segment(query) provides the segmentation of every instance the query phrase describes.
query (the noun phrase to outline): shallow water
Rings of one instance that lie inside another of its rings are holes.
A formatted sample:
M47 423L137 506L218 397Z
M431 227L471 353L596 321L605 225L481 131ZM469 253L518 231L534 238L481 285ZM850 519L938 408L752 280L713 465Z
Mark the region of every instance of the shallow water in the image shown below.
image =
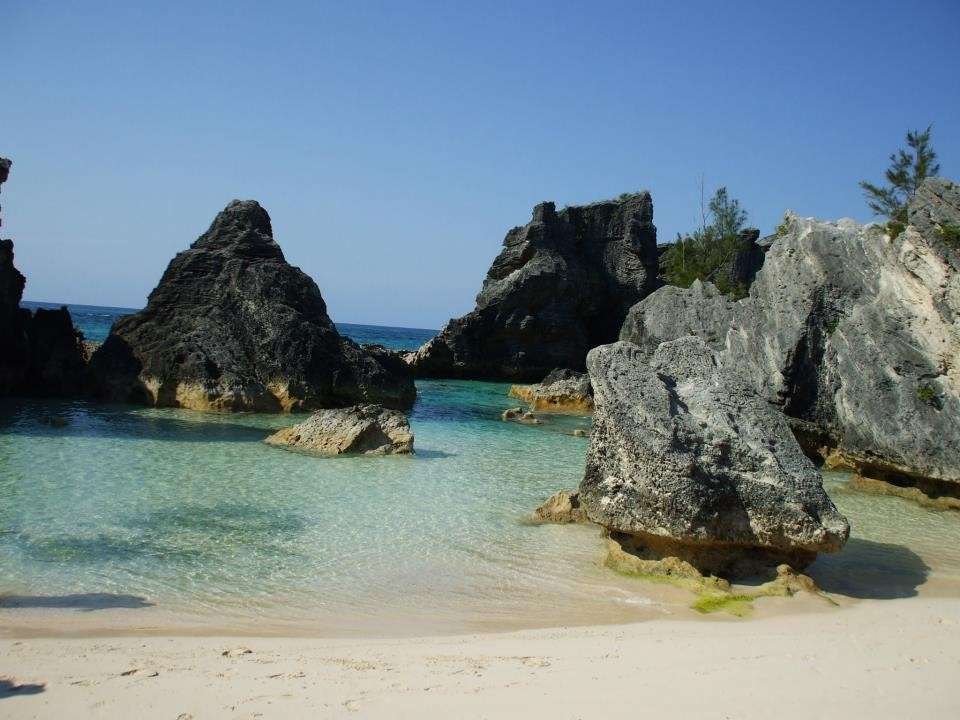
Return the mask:
M295 422L297 418L51 402L5 402L0 411L0 632L170 631L399 635L641 620L669 614L691 616L687 592L616 575L602 567L603 549L596 527L535 526L522 522L528 512L556 490L578 485L588 441L569 434L589 419L552 416L540 427L501 422L500 411L517 403L507 396L507 384L421 380L411 422L417 439L415 457L315 458L261 443L273 429ZM841 554L821 557L809 571L826 590L855 598L892 598L923 594L960 594L960 513L927 510L901 499L848 492L843 474L827 474L827 489L851 521L854 536ZM387 339L368 326L365 340L411 348L419 339L401 332ZM42 421L56 414L70 419L66 427L52 427Z

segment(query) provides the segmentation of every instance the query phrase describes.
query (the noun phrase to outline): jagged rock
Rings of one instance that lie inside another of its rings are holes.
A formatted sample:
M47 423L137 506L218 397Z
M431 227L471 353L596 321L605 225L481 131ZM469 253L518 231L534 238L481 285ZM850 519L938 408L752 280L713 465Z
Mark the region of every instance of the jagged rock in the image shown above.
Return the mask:
M322 455L359 454L413 454L414 437L406 417L400 411L385 409L380 405L356 405L346 408L321 410L314 413L305 421L294 426L282 429L265 439L266 443L310 451Z
M355 342L340 336L327 314L324 301L316 284L304 272L288 264L273 237L269 215L256 201L233 201L216 217L208 231L170 263L144 310L116 321L109 336L90 361L95 390L103 398L156 405L225 410L292 411L376 401L392 408L410 408L416 396L413 381L403 361L385 352L363 350Z
M39 309L34 313L19 307L27 279L14 266L14 245L10 239L0 240L0 349L0 395L53 396L67 396L80 394L83 388L86 365L82 347L82 336L74 327L68 310L64 307L57 310ZM0 185L8 179L11 164L9 160L0 158Z
M580 505L579 494L575 491L558 491L533 511L532 520L537 523L567 524L585 522L587 519Z
M440 333L408 358L418 376L513 380L519 382L537 382L553 368L564 367L582 370L588 349L615 339L628 309L657 286L656 228L653 224L653 205L649 193L641 192L614 200L556 210L552 202L535 206L531 223L508 231L502 252L493 262L476 301L476 309L462 318L451 320Z
M532 410L539 411L576 414L587 414L593 411L592 392L587 374L567 369L558 369L551 372L539 385L513 385L508 394L527 403Z
M831 223L787 215L782 231L774 240L747 297L736 303L720 295L711 285L695 283L689 290L662 288L631 308L620 337L640 346L642 356L649 357L661 342L693 333L719 352L719 363L734 367L753 389L816 432L798 433L810 452L826 451L863 476L918 487L932 497L960 494L960 246L951 243L951 228L960 228L960 186L940 178L925 181L909 207L909 225L894 238L880 225L861 226L847 219Z
M718 367L714 354L700 338L688 337L663 344L648 358L632 343L621 342L592 349L587 361L596 407L585 475L580 487L580 501L589 519L607 528L634 556L652 560L675 556L705 573L727 576L751 574L761 568L786 562L797 568L805 566L820 552L839 551L849 535L849 525L824 492L820 473L801 450L781 413L730 371Z

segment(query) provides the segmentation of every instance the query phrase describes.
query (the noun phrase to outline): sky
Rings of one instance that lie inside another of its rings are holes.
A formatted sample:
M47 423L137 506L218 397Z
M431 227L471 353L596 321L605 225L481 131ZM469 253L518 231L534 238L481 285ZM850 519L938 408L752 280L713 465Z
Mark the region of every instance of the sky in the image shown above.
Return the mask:
M786 209L823 218L872 219L857 184L862 179L878 180L907 130L931 124L944 175L960 179L960 56L957 51L958 0L915 2L499 2L184 2L0 0L0 155L14 159L10 180L3 186L3 236L15 239L16 264L28 277L25 299L140 308L174 253L187 248L232 198L255 198L271 213L275 238L289 260L316 279L335 321L432 328L468 311L507 230L529 221L533 204L552 199L561 208L649 188L661 242L697 226L700 177L707 193L725 184L765 234L772 231Z

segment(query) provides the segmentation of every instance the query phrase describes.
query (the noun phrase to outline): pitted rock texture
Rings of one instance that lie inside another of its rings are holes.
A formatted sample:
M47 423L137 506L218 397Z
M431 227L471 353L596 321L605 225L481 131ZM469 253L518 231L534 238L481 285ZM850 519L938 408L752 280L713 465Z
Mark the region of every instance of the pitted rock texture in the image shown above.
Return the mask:
M579 498L588 518L617 534L621 543L642 558L679 557L704 572L725 576L743 575L784 562L802 568L820 552L839 551L849 535L849 526L824 491L819 471L802 451L781 413L734 375L718 367L714 353L698 338L689 337L663 344L648 358L632 343L620 342L592 349L587 362L595 399L594 426Z
M471 313L449 322L441 332L408 358L418 376L513 380L519 382L539 382L552 368L565 367L583 371L586 354L593 346L614 340L630 307L658 286L658 264L652 200L646 191L614 200L556 210L552 202L535 206L531 223L508 231L501 253L493 262Z
M392 408L410 408L416 396L410 370L395 358L365 350L336 331L317 285L304 272L288 264L273 237L269 214L255 201L233 201L216 217L208 231L170 263L144 310L118 320L104 343L90 361L95 393L105 398L153 405L222 410L293 411L344 406L360 402L377 402Z
M267 438L264 442L312 452L321 455L360 454L413 454L414 437L406 417L400 411L385 409L379 405L357 405L346 408L321 410L314 413L305 421L289 428L282 429Z
M513 385L509 392L511 396L526 402L532 411L551 412L567 414L590 414L593 409L592 391L587 373L564 369L557 369L548 374L541 383L533 385Z
M846 219L833 223L787 216L786 232L775 238L746 299L734 302L720 295L710 284L696 284L688 290L662 288L631 308L620 337L639 346L641 356L650 357L661 342L695 334L717 351L720 364L734 369L750 387L784 411L803 432L797 433L811 452L824 447L835 462L868 477L920 488L931 496L960 495L960 251L949 229L960 228L960 185L941 179L927 180L909 206L909 225L895 238L882 225L859 225Z

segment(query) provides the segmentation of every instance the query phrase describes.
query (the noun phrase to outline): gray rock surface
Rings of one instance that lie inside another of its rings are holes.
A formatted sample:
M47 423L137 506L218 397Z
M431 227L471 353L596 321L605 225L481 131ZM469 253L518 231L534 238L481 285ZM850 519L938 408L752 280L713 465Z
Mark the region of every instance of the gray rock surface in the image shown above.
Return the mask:
M415 400L415 388L408 367L395 356L385 352L365 350L336 331L317 285L304 272L288 264L274 239L268 214L256 201L233 201L216 217L208 231L170 263L144 310L116 321L109 336L90 361L96 394L108 399L198 409L276 411L294 411L375 401L394 408L409 408Z
M441 332L408 358L418 376L514 380L518 382L538 382L553 368L562 367L583 370L586 353L596 345L614 340L629 308L658 286L657 248L650 193L642 192L603 202L557 210L552 202L535 206L531 223L508 231L500 254L493 262L471 313L449 322Z
M652 355L645 356L639 347L623 341L591 350L587 362L595 397L594 427L579 499L589 519L607 528L624 547L644 558L678 557L704 572L735 577L784 562L801 568L821 552L839 551L849 535L849 525L824 492L819 471L803 453L781 413L734 374L718 366L715 355L700 338L687 337L661 345Z
M321 410L314 413L306 420L292 427L282 429L268 437L264 442L312 452L323 455L358 454L413 454L414 436L404 414L396 410L386 409L379 405L357 405L346 408Z
M895 239L880 225L861 226L847 219L832 223L788 215L785 232L775 238L746 299L736 302L723 297L709 284L697 284L689 289L662 288L631 308L620 337L639 346L641 356L650 358L661 342L693 334L719 353L719 363L736 370L746 383L789 416L808 452L825 455L831 465L848 467L863 475L898 484L916 486L933 496L960 493L960 251L943 228L960 226L960 186L941 179L927 180L909 206L909 225Z

